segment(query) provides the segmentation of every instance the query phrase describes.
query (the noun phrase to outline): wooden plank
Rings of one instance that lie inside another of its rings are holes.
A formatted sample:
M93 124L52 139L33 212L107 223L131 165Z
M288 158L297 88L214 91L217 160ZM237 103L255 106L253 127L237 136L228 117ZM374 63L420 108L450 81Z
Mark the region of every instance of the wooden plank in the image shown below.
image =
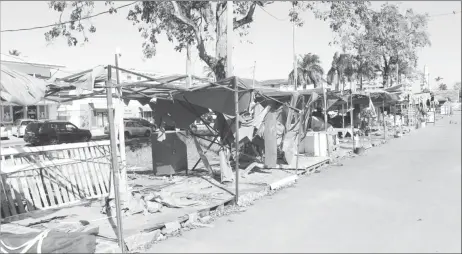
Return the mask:
M83 163L78 163L76 164L78 169L77 171L79 176L81 180L82 185L82 189L83 189L85 193L85 197L90 197L91 195L91 194L86 176L86 171L83 165ZM81 160L78 149L71 149L70 152L74 159L81 161Z
M3 217L6 217L11 216L7 197L6 193L5 182L6 175L5 177L2 175L0 180L1 196L1 206L3 213Z
M9 212L12 215L16 215L17 213L16 209L15 200L12 195L10 183L9 185L8 177L7 176L3 177L2 175L3 181L3 185L5 193L5 198L6 196Z
M47 168L39 168L41 169L36 171L40 177L43 188L45 195L45 199L48 204L46 207L55 205L56 204L54 191L51 186L51 184L48 173L46 169ZM39 154L37 160L39 162L46 161L48 160L43 154Z
M70 202L76 200L74 199L74 195L72 192L72 186L71 179L68 172L69 170L69 165L62 165L60 168L59 172L60 178L57 179L60 186L62 195L63 195L63 199L64 203ZM55 151L55 156L59 159L64 159L63 154L59 151Z
M6 156L20 154L30 154L47 152L52 151L67 150L86 147L93 146L109 146L111 141L107 140L103 140L101 141L93 141L90 143L75 143L55 145L42 146L32 147L25 147L17 148L11 147L5 148L1 148L1 154Z
M71 167L69 174L74 183L73 188L74 193L76 196L77 194L76 199L80 199L85 197L85 190L84 190L82 181L80 175L79 171L78 164L72 164ZM67 159L71 156L73 156L73 152L67 150L65 151L60 151L62 152L65 159Z
M106 194L107 192L107 183L106 183L104 175L102 171L103 170L99 162L100 162L99 156L97 150L99 149L95 147L91 147L90 146L89 151L93 160L94 165L97 172L95 173L97 173L100 180L100 184L102 191L102 193Z
M35 208L33 204L33 200L29 187L28 180L27 182L27 177L28 177L26 172L18 172L17 174L21 175L20 176L21 182L23 189L24 196L26 201L26 207L28 212L35 210Z
M90 169L88 164L86 161L85 153L84 152L82 148L77 148L79 149L76 149L79 155L79 157L82 163L81 164L84 171L84 173L83 177L86 179L88 188L90 192L90 196L88 197L93 197L96 195L95 188L94 184L93 183Z
M25 199L25 195L23 192L23 190L20 179L19 180L20 175L18 174L13 174L7 179L10 181L10 185L12 186L14 191L13 193L15 197L16 201L18 205L18 212L21 213L26 213L25 208L23 203L23 199ZM11 156L13 160L13 163L16 164L21 163L13 156Z
M31 195L33 204L35 209L38 209L43 208L43 207L40 196L39 190L37 184L35 180L35 174L34 170L31 170L27 171L23 171L25 179L29 188Z
M75 173L75 169L74 169L76 165L68 165L66 166L65 166L63 171L66 173L64 173L68 178L68 182L69 184L68 189L69 197L70 201L74 201L80 199L79 189L76 178ZM62 151L59 151L61 158L66 159L66 155L67 153L67 158L69 154L66 150L66 154Z
M3 186L3 177L0 176L0 207L2 211L2 217L5 217L9 215L9 212L7 203L6 196ZM4 169L6 166L6 158L7 157L3 156L0 158L2 159L0 163L1 163L0 165L1 169Z
M89 152L89 148L81 148L81 153L83 153L87 163L89 174L90 172L89 176L91 177L92 187L93 185L95 192L96 190L96 195L100 196L102 194L101 190L100 183L99 179L96 173L96 170L94 166L94 163L91 158L92 158L90 153Z
M58 205L60 205L69 201L69 199L67 195L67 191L65 187L65 182L63 182L63 178L62 173L63 166L57 166L53 167L47 168L48 174L51 176L50 179L53 188L55 192L56 200L57 198ZM56 151L51 151L50 154L53 160L58 160L59 158Z
M48 207L49 205L43 185L44 184L41 177L39 170L31 170L31 172L33 176L33 180L35 184L37 187L38 192L41 202L41 207L44 208Z
M41 180L41 184L37 184L39 185L39 189L42 191L43 190L45 196L42 195L42 199L44 199L44 203L46 200L46 205L45 207L56 205L55 196L54 190L52 189L50 179L49 181L49 176L47 171L46 168L41 168L40 170L36 170L38 173ZM38 161L44 161L46 160L44 155L40 155L38 159ZM40 189L41 186L43 188L42 189Z
M111 160L110 155L110 151L109 146L102 146L101 149L101 156L106 156L106 157L101 159L101 162L105 164L99 164L104 166L104 175L107 182L107 187L108 193L112 193L110 192L113 191L113 181L111 171L111 165L110 163L108 164L104 162L110 162Z
M93 173L95 184L95 185L98 195L100 195L104 193L104 188L105 190L104 184L97 171L96 163L93 161L93 157L91 153L92 146L87 148L83 148L84 151L87 159L87 161L90 165L90 168Z

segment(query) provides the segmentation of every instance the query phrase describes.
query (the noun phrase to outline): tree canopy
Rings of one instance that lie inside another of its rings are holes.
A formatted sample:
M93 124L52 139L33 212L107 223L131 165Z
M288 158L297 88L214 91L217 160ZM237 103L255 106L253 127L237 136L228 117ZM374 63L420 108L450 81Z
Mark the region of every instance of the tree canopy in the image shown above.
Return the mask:
M184 49L189 45L194 45L198 50L200 59L213 70L217 79L225 78L226 46L226 5L227 1L140 1L133 4L126 18L137 27L144 41L142 48L143 54L149 58L155 56L158 39L158 35L165 34L175 50L180 51ZM356 28L359 24L360 17L367 9L368 2L362 1L346 1L338 2L328 1L316 2L294 1L289 3L290 10L288 14L291 22L295 22L299 26L303 26L303 21L299 14L305 11L312 11L316 18L329 22L332 31L339 31L347 26ZM48 7L60 13L60 19L56 26L45 34L46 41L51 41L59 36L67 38L69 46L76 46L81 39L85 42L89 41L88 33L96 33L96 27L92 25L86 26L82 23L82 19L87 19L94 7L94 1L50 1ZM271 1L235 1L234 5L233 30L240 36L245 36L254 20L256 8L263 8L275 2ZM114 13L118 10L111 1L105 1L109 13ZM64 13L69 13L69 23L62 23L61 19Z
M361 15L360 24L359 29L347 29L340 31L336 43L340 43L345 51L357 55L361 63L370 70L372 65L374 69L382 72L384 86L390 85L389 80L392 72L398 70L397 74L403 74L411 76L411 73L417 64L417 49L425 47L430 45L429 36L427 30L427 25L429 16L426 14L415 14L412 9L407 10L404 14L400 13L399 9L397 5L387 3L381 6L379 11L368 10Z
M313 84L315 88L322 82L322 76L324 75L324 71L321 65L321 61L318 55L309 53L302 56L298 58L297 79L297 87L303 86L304 90L308 84L309 85ZM294 85L295 78L294 77L294 70L292 70L289 75L289 85Z

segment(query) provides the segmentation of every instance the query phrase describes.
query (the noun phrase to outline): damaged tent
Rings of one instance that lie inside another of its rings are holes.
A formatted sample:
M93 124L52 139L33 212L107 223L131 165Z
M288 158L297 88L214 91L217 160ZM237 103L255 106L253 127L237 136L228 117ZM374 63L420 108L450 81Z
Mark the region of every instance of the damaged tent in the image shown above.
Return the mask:
M35 104L40 101L45 97L45 93L47 88L47 81L33 77L29 75L9 68L5 65L1 64L0 87L0 92L1 100L9 102L20 105L31 105Z

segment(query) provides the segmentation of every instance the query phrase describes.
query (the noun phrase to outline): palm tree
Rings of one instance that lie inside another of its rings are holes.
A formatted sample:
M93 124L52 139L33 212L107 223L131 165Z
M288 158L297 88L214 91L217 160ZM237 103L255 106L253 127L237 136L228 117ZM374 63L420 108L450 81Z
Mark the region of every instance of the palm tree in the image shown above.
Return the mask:
M342 83L342 90L345 88L345 81L352 82L356 79L356 75L358 71L359 64L357 58L350 54L339 54L337 51L334 55L331 67L327 74L327 83L335 86L335 90L338 91L340 90L340 83Z
M321 66L321 62L319 56L315 54L309 53L304 55L301 59L298 60L297 75L297 87L302 85L305 90L307 85L313 84L315 88L322 82L322 76L324 75L324 71ZM288 82L289 86L294 85L295 81L294 76L294 69L289 74Z
M22 53L21 52L15 49L11 50L9 50L9 54L13 56L18 56Z
M203 71L204 75L208 78L213 80L214 81L216 80L215 75L215 74L212 69L208 66L204 66Z

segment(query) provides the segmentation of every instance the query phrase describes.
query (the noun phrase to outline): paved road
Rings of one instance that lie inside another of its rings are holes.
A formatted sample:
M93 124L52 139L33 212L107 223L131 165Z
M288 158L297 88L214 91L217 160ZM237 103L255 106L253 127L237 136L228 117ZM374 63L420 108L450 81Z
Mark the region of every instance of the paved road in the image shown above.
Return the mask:
M153 246L150 252L310 252L461 252L461 121L460 115L452 117L459 120L457 125L450 125L447 118L402 138L390 141L387 145L369 150L365 156L346 160L343 167L332 167L318 174L301 179L295 187L284 190L271 197L259 201L244 213L221 218L214 222L215 228L205 228L186 232L182 237L169 239Z

